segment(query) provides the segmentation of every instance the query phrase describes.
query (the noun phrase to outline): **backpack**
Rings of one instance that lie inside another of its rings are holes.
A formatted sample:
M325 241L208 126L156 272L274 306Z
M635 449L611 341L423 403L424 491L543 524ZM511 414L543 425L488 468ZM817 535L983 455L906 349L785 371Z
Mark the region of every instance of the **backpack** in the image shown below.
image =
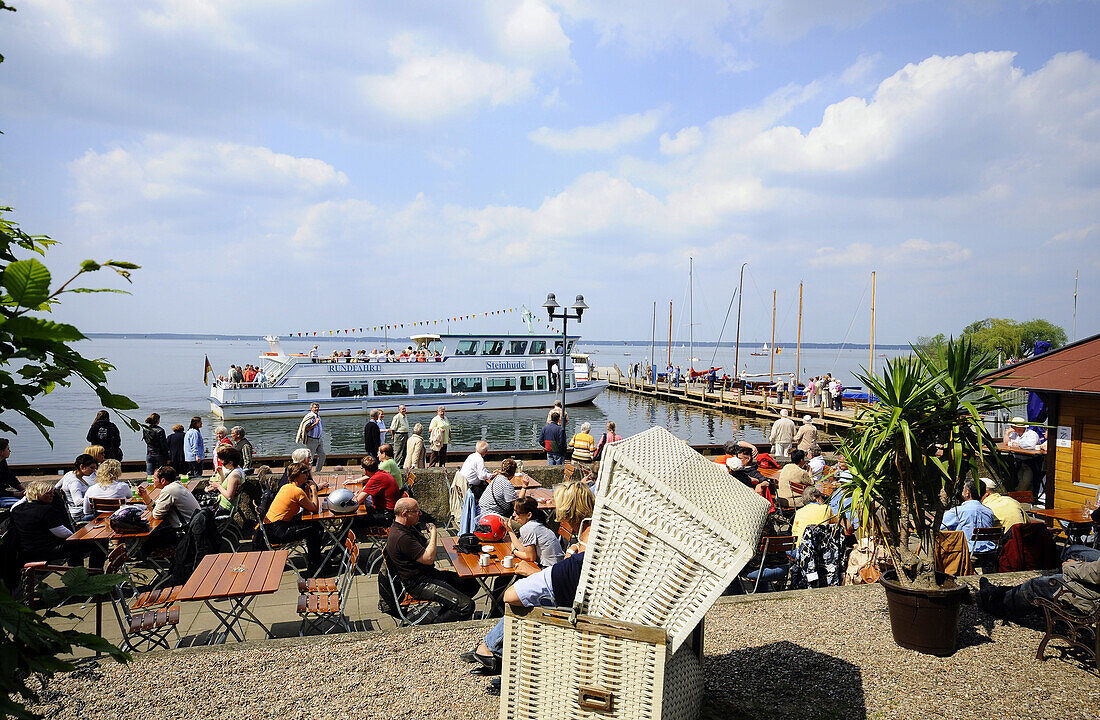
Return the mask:
M120 508L111 515L108 522L112 530L119 533L150 532L150 523L142 515L143 509L133 505L128 505Z

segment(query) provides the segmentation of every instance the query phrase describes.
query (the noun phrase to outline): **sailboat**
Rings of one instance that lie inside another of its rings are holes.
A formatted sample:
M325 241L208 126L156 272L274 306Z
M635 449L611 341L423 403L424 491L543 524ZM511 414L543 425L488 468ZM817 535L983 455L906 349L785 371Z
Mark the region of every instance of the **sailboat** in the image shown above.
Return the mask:
M750 355L753 356L769 356L770 349L767 342L764 342L762 348L757 352L751 352Z

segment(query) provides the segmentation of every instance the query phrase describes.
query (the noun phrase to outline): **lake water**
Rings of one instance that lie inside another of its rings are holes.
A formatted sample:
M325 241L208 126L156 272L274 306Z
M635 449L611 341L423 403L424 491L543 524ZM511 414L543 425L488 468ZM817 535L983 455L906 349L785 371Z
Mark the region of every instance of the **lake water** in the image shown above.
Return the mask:
M255 363L268 344L261 340L234 340L130 338L93 338L76 346L86 356L105 358L117 367L109 376L110 390L131 397L140 407L131 415L141 422L150 412L159 412L166 430L176 423L186 424L194 414L204 417L204 435L211 436L216 423L202 381L204 358L208 356L216 373L225 373L230 363ZM570 408L571 423L592 422L593 435L599 435L608 420L615 420L620 435L629 436L658 424L691 444L718 444L732 438L763 441L767 425L759 421L713 413L683 404L656 402L608 390L591 405ZM35 402L33 407L53 420L52 447L28 422L10 413L2 413L3 420L17 428L18 434L12 437L12 464L31 462L69 462L86 446L86 435L99 406L96 395L79 383L69 388L61 388ZM534 448L545 419L545 410L452 413L452 446L462 451L482 438L495 448ZM802 378L830 371L849 387L859 385L852 373L868 363L868 350L804 349L801 355ZM240 421L260 454L288 454L292 448L298 420L279 419ZM347 416L326 418L326 450L332 453L361 451L364 418ZM649 345L585 345L583 338L578 349L591 353L592 361L603 368L617 364L625 373L632 362L644 362L649 354ZM140 435L120 426L126 459L144 458L145 448ZM752 347L742 344L739 362L752 373L768 371L769 357L751 357ZM370 349L383 343L350 339L338 343L322 343L322 352L345 347ZM793 372L795 355L793 345L776 356L776 371ZM710 367L713 348L696 347L697 368ZM733 368L733 349L721 348L713 364ZM282 345L287 352L305 352L314 341L285 341ZM673 349L673 363L687 368L688 349ZM667 360L667 348L657 347L657 359L662 368ZM430 422L431 415L410 416L410 424ZM899 350L885 350L886 355L898 354Z

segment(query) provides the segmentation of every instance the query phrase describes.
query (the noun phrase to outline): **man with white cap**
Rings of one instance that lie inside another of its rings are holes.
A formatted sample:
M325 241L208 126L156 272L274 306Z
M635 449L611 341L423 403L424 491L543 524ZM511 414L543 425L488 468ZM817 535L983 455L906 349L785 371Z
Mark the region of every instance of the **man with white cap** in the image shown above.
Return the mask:
M1035 451L1045 455L1046 445L1035 430L1028 427L1027 422L1023 417L1016 416L1011 418L1003 439L1005 445L1010 448L1017 448L1023 451L1032 451L1028 453L1011 453L1013 467L1016 478L1016 491L1032 490L1034 478L1043 472L1041 467L1045 460L1041 455L1034 455Z
M995 483L990 478L981 478L983 494L981 501L994 515L1005 533L1015 524L1029 522L1020 504L1014 498L994 492L996 488Z
M789 452L793 441L796 429L794 421L790 419L788 410L783 408L780 412L780 417L774 422L769 434L768 438L772 445L772 455L785 457L789 456Z
M816 427L813 423L813 419L811 415L807 414L802 418L803 424L798 429L793 438L793 443L799 449L804 452L817 451L818 447L817 437L818 431Z

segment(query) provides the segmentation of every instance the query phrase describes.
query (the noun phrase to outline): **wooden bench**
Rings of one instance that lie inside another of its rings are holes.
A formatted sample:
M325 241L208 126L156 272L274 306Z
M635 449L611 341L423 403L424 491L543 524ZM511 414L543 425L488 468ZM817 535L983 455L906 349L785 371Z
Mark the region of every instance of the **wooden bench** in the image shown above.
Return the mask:
M1061 600L1067 595L1074 595L1086 599L1063 582L1050 599L1039 597L1031 601L1034 605L1043 609L1046 621L1045 633L1037 649L1036 658L1041 661L1045 660L1045 649L1050 640L1057 639L1083 651L1091 660L1096 670L1100 673L1100 606L1087 616Z

